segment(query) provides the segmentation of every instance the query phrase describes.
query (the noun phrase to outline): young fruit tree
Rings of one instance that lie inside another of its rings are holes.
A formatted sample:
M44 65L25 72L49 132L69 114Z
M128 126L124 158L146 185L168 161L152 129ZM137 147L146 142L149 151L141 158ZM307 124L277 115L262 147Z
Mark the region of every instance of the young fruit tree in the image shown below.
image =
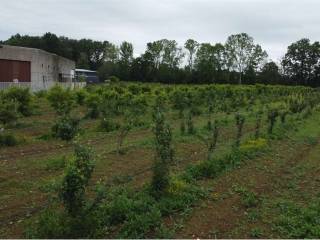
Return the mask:
M152 192L155 198L160 198L162 194L166 191L169 185L169 167L173 160L174 152L172 145L172 136L171 129L167 123L166 123L164 115L162 111L158 107L157 106L153 115L154 125L153 131L155 136L155 146L156 152L153 169L153 175L151 187L152 187Z
M240 146L241 140L243 133L243 128L245 120L245 117L239 113L237 113L235 117L236 120L237 132L235 144L235 147L238 148Z

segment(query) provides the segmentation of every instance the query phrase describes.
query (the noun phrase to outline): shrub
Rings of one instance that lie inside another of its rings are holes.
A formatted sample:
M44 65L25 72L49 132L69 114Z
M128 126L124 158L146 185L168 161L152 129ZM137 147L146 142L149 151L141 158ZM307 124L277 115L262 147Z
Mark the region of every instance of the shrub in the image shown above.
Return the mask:
M217 176L224 170L226 166L223 159L212 159L204 161L196 165L188 167L186 173L187 171L187 177L191 177L193 179L209 178L213 178Z
M120 79L118 77L114 76L110 76L108 80L110 80L110 84L111 83L115 84L120 82Z
M54 137L59 138L63 140L69 141L73 139L75 137L79 130L79 125L80 121L78 118L74 118L69 116L63 116L59 118L53 126L52 128L52 132Z
M253 238L256 238L257 239L262 237L263 233L263 232L260 228L256 227L252 228L250 232L250 236Z
M260 200L258 197L258 195L253 192L249 191L244 191L241 193L242 197L242 201L241 201L244 207L249 208L255 207L259 204Z
M61 212L59 212L53 209L48 209L41 213L37 220L37 223L32 225L28 227L25 234L27 239L28 238L51 239L59 239L66 238L67 228L66 220L67 216L66 216Z
M84 105L87 94L86 90L84 89L80 89L75 92L75 97L77 104L81 106Z
M16 146L18 144L18 140L12 135L8 134L1 134L0 132L0 147L9 146Z
M161 222L161 214L160 210L156 207L151 205L147 211L141 214L137 214L134 212L130 214L129 213L128 219L125 223L121 230L121 232L119 236L119 238L129 238L134 239L145 238L152 228L156 228Z
M16 101L12 100L6 100L0 99L0 123L2 123L4 125L15 123L19 116L18 111L18 105Z
M47 96L47 90L41 90L34 93L34 95L38 98L43 98Z
M115 225L121 223L127 219L128 217L128 213L134 209L134 200L130 198L129 192L128 192L122 191L124 192L110 193L111 194L117 194L116 198L109 201L108 201L102 206L102 210L104 211L103 215L106 216L105 222L106 221L108 225Z
M48 95L47 97L51 105L59 115L62 115L69 114L75 105L75 101L74 96L71 91L70 89L64 89L60 86L56 85L48 91Z
M103 214L100 215L104 216L105 221L105 225L110 226L121 224L119 230L118 238L145 238L149 232L159 224L161 219L161 212L157 205L157 202L145 191L141 191L137 192L130 189L124 188L117 188L110 191L108 195L108 199L102 204L99 211Z
M100 122L100 128L105 131L107 132L111 132L119 129L120 127L121 126L117 123L116 123L110 119L105 117L106 118L102 118Z
M17 103L17 111L23 115L24 116L30 116L32 113L33 109L32 100L32 96L29 89L28 88L24 88L12 87L10 88L4 92L4 99L9 101L13 101Z
M88 109L88 111L87 116L88 116L93 119L95 119L99 117L100 113L101 98L100 97L98 94L93 93L89 95L88 95L85 100L85 103Z
M182 210L182 211L186 210L190 206L197 200L200 198L205 196L205 191L204 191L197 186L193 185L195 184L187 183L182 180L178 180L178 184L176 191L168 194L162 197L160 201L157 204L163 216L167 216L171 213L178 212L176 211ZM175 181L174 178L173 181Z

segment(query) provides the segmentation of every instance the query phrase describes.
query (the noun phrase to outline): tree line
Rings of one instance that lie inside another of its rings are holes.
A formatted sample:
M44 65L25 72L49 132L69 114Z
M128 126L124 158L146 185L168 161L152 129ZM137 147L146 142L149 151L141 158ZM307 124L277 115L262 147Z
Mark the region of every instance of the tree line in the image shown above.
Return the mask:
M90 39L77 40L64 37L59 37L51 33L47 33L42 36L14 35L2 43L10 45L38 48L57 54L75 61L78 68L85 68L98 71L99 76L102 81L114 76L126 81L156 82L169 83L234 83L253 84L257 83L270 84L303 85L315 87L320 86L320 42L312 42L305 38L291 44L279 64L268 59L268 54L260 45L255 43L253 38L246 33L242 33L229 36L225 43L201 43L189 38L182 47L174 40L163 39L147 43L146 50L139 57L134 57L134 49L133 44L125 41L118 46L108 41L94 41Z

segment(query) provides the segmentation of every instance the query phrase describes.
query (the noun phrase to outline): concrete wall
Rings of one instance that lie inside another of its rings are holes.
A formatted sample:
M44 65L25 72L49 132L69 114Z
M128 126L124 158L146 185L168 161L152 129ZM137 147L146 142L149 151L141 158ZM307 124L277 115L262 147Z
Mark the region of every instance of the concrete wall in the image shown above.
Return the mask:
M64 82L71 82L74 77L75 62L57 55L49 53L45 51L38 49L20 47L4 45L1 45L0 50L0 59L27 61L31 62L31 89L34 91L45 89L47 89L51 87L61 80ZM9 82L13 80L8 80Z

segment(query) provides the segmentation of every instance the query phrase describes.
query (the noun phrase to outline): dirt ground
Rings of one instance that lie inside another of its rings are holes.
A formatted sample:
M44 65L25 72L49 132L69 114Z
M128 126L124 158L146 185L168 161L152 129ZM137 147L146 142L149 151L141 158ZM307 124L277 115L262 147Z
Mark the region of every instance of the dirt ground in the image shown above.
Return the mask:
M320 154L319 133L316 140L313 144L295 139L288 139L274 143L272 152L252 160L240 168L229 172L215 180L207 180L204 184L210 186L212 193L211 197L194 208L187 216L180 220L181 227L177 232L175 238L276 238L280 237L274 231L272 221L277 218L277 214L273 209L277 200L281 199L305 203L316 197L319 192L320 170ZM254 206L247 206L244 202L243 192L250 192L255 194L259 200ZM257 229L260 231L257 236Z

